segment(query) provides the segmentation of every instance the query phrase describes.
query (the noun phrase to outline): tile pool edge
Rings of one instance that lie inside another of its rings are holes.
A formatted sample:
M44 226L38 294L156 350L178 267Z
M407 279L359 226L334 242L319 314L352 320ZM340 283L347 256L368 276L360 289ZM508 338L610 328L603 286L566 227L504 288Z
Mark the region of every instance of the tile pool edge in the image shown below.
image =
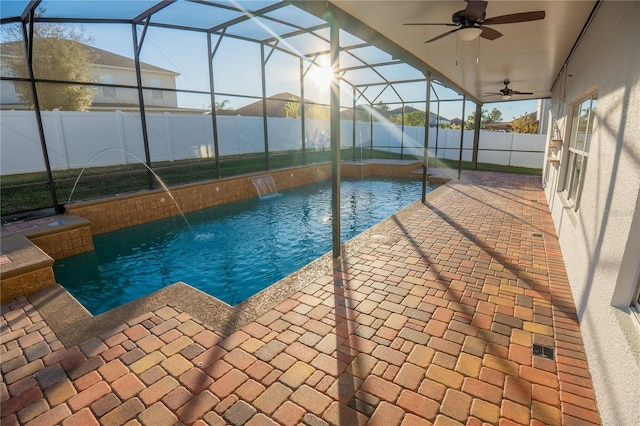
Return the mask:
M65 346L70 347L107 332L142 315L168 305L176 307L213 328L218 333L228 336L311 284L315 283L323 286L331 283L335 267L331 252L329 252L242 302L233 307L183 282L178 282L141 298L93 317L74 297L58 284L27 296L29 300ZM368 244L389 245L394 243L402 232L394 219L401 220L412 215L418 209L427 208L418 200L343 244L343 262L348 263L349 256L359 252ZM427 194L428 201L440 196L448 185L442 184Z

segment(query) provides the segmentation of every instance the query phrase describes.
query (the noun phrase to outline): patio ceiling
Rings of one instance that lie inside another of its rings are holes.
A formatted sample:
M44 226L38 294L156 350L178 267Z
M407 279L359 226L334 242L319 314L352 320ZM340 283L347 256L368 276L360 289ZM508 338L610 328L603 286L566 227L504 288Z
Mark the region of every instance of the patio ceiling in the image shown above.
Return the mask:
M535 93L527 96L514 96L512 100L548 97L555 81L597 2L593 0L549 1L489 0L486 10L486 18L509 14L534 11L544 11L546 16L543 20L512 24L490 26L504 35L492 41L480 38L467 42L459 41L455 33L430 43L424 42L454 28L449 26L406 26L405 23L423 22L450 23L453 12L465 9L467 3L462 0L438 1L406 1L336 0L332 3L426 64L438 74L445 76L453 85L462 88L468 95L482 102L500 101L500 96L487 96L486 93L496 92L504 87L503 80L511 80L510 89Z

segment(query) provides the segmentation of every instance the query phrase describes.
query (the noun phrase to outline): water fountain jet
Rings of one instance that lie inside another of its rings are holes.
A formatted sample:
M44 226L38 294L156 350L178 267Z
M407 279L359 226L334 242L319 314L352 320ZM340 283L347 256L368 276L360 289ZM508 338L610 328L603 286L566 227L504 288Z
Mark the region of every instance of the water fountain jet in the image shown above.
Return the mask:
M115 151L123 153L132 157L145 167L157 180L173 201L178 211L184 220L191 232L191 233L195 235L192 227L173 195L166 185L162 180L144 161L134 154L126 150L119 148L108 148L98 152L91 157L87 162L76 179L73 186L66 204L70 204L73 195L81 177L86 169L97 157L106 152Z
M260 198L270 195L277 194L277 188L274 180L272 175L262 175L250 179L257 191Z

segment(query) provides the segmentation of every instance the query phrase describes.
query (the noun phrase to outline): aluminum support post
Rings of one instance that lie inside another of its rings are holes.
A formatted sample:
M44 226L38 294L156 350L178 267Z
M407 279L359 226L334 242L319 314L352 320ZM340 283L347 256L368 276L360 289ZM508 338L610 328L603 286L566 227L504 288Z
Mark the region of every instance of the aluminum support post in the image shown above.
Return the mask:
M421 200L423 204L426 202L426 192L428 180L428 148L429 144L430 122L430 110L431 88L431 73L427 73L426 78L426 96L425 119L425 133L424 137L423 160L422 192Z
M151 164L148 131L146 119L144 96L142 86L143 86L140 61L140 53L145 37L147 28L148 28L149 19L146 19L144 27L140 39L138 39L137 32L137 26L134 22L132 25L132 35L134 47L134 58L136 78L139 106L144 150L145 154L145 161L148 167L147 173L148 179L149 189L153 189L154 183L154 177L151 171Z
M337 72L340 68L339 51L339 28L333 14L329 15L330 22L330 60L333 77L330 83L330 116L331 150L332 184L332 251L334 260L340 258L341 254L341 243L340 239L341 229L340 190L341 174L340 163L341 159L340 126L340 83Z
M479 145L480 128L481 116L482 115L481 108L482 105L480 103L476 103L475 115L474 130L473 148L472 159L472 170L477 170L477 165Z
M465 113L466 95L463 95L462 116L462 120L460 136L459 158L458 167L458 179L460 179L461 175L462 164L463 152L463 140L464 136L465 118L464 120Z

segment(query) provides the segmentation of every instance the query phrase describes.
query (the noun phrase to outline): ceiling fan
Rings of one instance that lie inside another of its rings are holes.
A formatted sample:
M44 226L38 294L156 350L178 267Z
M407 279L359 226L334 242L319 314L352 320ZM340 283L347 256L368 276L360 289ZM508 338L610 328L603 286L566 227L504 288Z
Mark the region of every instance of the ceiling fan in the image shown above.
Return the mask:
M511 99L513 95L533 95L533 92L522 92L510 89L508 86L511 82L507 79L505 79L503 83L505 84L505 87L498 92L496 93L486 93L487 96L497 96L497 95L501 96L503 100L507 100Z
M403 25L428 26L426 25L456 26L457 28L437 36L425 42L428 43L438 40L446 36L457 32L460 39L464 41L469 41L481 37L491 41L501 37L503 34L485 25L493 25L525 22L544 19L545 17L545 11L538 11L518 13L498 16L490 18L486 18L486 9L489 2L478 0L464 0L468 3L465 9L455 12L452 16L452 23L406 23Z

